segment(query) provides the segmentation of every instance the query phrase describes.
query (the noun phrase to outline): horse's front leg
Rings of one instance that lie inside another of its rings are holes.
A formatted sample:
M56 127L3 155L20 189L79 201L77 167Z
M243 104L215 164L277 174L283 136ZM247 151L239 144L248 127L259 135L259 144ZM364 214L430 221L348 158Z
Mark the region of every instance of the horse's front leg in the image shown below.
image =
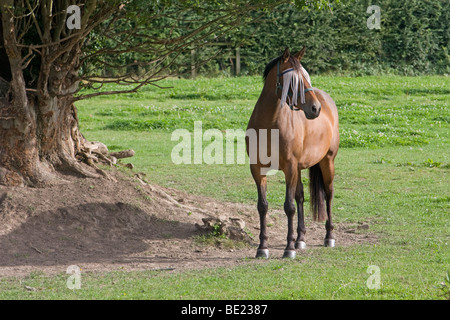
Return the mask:
M295 247L294 226L295 206L295 200L294 202L297 187L298 171L296 165L291 165L285 170L286 188L286 193L284 206L284 210L286 214L288 222L287 245L283 254L283 258L295 258L296 254Z
M260 169L256 166L251 166L251 171L257 187L258 197L257 207L260 219L260 236L259 234L260 243L257 251L256 258L269 258L269 252L267 244L268 237L267 234L267 225L266 218L268 210L268 203L266 198L267 186L267 177L260 174Z
M297 188L296 187L295 199L297 203L298 224L297 231L297 237L295 247L297 249L306 249L306 245L305 238L306 231L304 219L304 191L303 184L301 180L301 171L302 170L298 169Z

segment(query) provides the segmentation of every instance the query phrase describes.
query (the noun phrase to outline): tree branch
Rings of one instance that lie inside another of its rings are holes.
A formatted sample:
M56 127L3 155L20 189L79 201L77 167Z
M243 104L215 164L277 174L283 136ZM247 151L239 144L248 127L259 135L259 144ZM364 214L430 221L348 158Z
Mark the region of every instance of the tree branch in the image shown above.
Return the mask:
M43 37L42 32L39 26L39 24L34 13L34 12L37 8L39 4L39 1L36 5L35 8L32 8L29 1L30 0L26 0L26 2L27 6L30 11L31 16L37 32L41 40L42 43L43 41Z

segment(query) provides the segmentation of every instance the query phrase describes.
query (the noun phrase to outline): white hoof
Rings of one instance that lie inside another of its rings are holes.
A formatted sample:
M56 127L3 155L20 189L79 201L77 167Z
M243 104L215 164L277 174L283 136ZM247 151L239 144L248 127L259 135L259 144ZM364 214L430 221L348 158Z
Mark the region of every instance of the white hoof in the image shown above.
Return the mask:
M325 239L324 244L325 247L335 247L335 239Z
M286 258L295 259L296 255L296 251L294 250L285 250L283 256L283 258Z
M296 249L299 249L303 250L307 248L307 246L305 242L303 241L298 241L300 242L296 242Z

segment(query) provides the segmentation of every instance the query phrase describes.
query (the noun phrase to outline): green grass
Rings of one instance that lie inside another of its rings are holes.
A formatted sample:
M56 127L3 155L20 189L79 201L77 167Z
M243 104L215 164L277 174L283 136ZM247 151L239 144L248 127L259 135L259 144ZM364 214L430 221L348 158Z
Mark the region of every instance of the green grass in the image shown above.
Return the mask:
M368 222L369 231L378 235L379 241L374 245L313 249L301 254L293 262L274 258L262 263L249 258L245 266L184 272L150 271L136 272L82 273L82 290L70 290L65 287L68 275L48 276L36 272L24 278L0 278L0 298L7 299L337 299L436 299L444 297L439 287L450 270L450 216L449 157L450 81L448 77L355 77L313 77L313 85L328 92L338 105L340 120L341 146L336 162L334 220L338 223ZM260 77L242 77L192 80L167 79L160 84L174 88L162 89L149 86L137 94L100 97L77 103L82 130L87 139L105 142L112 151L134 148L136 155L130 161L154 183L227 201L254 204L256 216L256 191L247 164L176 165L171 162L171 151L178 141L171 141L172 131L181 128L193 131L195 121L202 121L203 130L212 129L244 129L263 84ZM285 188L283 174L269 177L268 194L269 208L282 208ZM380 267L381 286L379 290L366 287L368 265ZM28 292L24 286L37 289ZM302 178L307 184L307 174Z
M167 80L162 85L174 87L170 89L146 87L144 91L135 95L104 97L78 103L83 133L90 139L104 141L113 151L132 147L138 154L131 160L140 170L146 172L154 182L169 187L174 187L194 193L199 193L234 202L254 202L254 184L247 165L174 165L170 157L172 149L179 141L170 141L173 130L183 128L193 132L195 121L202 121L203 132L214 127L220 130L233 129L245 129L253 107L263 85L260 77L212 79L202 78L195 80ZM411 156L397 162L405 164L412 161L417 165L431 159L446 166L450 163L444 149L448 146L450 113L449 107L450 81L445 77L368 77L354 78L332 77L313 77L314 85L327 91L334 99L339 109L340 121L341 149L337 162L344 160L346 150L364 150L363 155L372 152L374 158L368 162L385 159L405 145L405 152L410 150ZM269 202L279 205L284 202L283 175L273 177L278 188L269 194ZM162 123L166 124L163 130L159 128ZM377 171L381 166L375 166Z
M249 261L249 265L232 268L207 269L200 271L179 272L155 271L92 273L81 273L81 290L70 290L66 288L67 275L63 274L50 277L36 272L20 280L12 278L0 279L3 299L151 299L316 299L437 299L441 293L436 287L438 282L444 279L445 273L441 275L442 262L436 261L434 248L425 254L417 252L411 254L408 248L380 244L353 248L336 248L332 250L317 250L300 256L295 260L291 261L272 259L264 263L253 264ZM365 285L369 276L367 272L368 265L379 265L381 284L379 290L370 289ZM420 259L425 264L404 264L405 259ZM396 259L392 259L392 252L396 252ZM430 277L428 273L434 273L435 277ZM25 286L34 290L24 290Z

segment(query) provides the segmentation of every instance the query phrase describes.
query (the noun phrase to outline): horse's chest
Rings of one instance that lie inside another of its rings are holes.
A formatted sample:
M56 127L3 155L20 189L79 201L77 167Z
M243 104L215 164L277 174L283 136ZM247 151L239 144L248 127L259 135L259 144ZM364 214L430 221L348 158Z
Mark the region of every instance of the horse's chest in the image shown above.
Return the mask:
M307 127L299 128L286 132L280 134L280 143L281 151L280 155L285 155L287 161L294 160L303 168L307 168L319 162L327 153L330 147L331 139L331 128L326 125L321 126L316 126L313 128Z

